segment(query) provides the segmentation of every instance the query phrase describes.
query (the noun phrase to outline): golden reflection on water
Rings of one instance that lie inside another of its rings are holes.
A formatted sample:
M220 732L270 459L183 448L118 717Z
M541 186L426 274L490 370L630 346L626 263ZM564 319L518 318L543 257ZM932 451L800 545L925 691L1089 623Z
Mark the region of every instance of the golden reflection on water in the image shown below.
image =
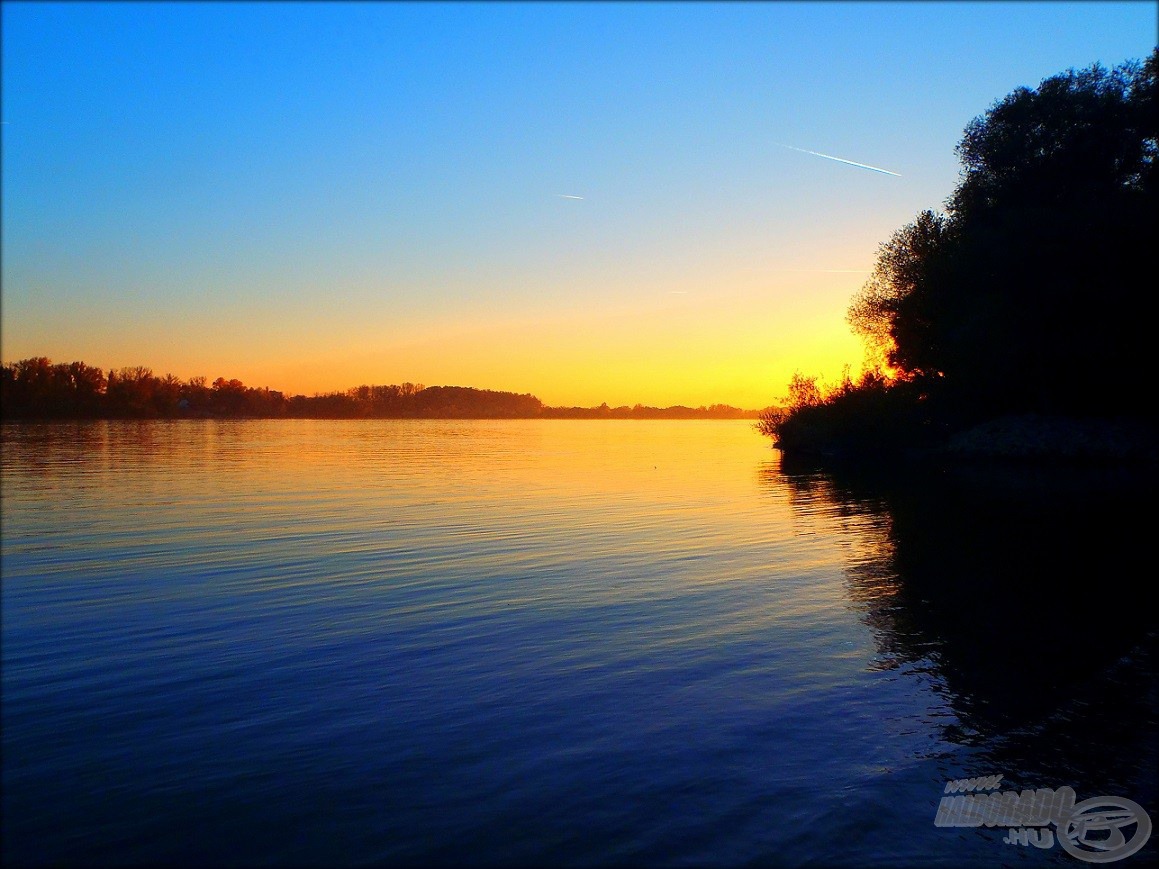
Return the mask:
M21 513L21 519L45 529L69 513L67 524L123 538L147 522L151 542L180 551L197 546L196 529L213 527L216 537L257 547L280 545L304 558L361 555L369 572L394 577L433 559L453 558L455 546L472 546L476 566L497 575L533 560L566 564L581 558L603 558L618 563L623 582L583 591L607 597L640 593L645 584L657 594L784 573L786 583L810 575L809 595L780 596L777 614L759 613L762 619L832 610L842 594L834 568L846 556L845 530L795 510L791 491L767 481L777 456L747 421L346 421L262 421L102 422L6 429L6 492L16 509L22 500L52 498L58 513L38 518ZM297 582L284 576L268 576L266 582Z

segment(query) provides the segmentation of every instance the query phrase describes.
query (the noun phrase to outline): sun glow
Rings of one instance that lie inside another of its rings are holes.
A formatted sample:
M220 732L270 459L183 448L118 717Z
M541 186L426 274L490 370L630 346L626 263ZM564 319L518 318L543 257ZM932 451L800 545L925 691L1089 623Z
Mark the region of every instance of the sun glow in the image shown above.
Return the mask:
M326 391L366 383L412 382L458 385L532 393L549 405L703 405L723 403L754 410L774 402L795 370L835 380L847 364L858 371L863 349L843 321L844 306L857 275L820 274L777 278L808 289L789 295L766 285L727 290L701 288L660 293L629 303L584 310L580 306L448 324L392 339L372 335L337 352L326 350L288 360L254 360L252 377L298 392Z

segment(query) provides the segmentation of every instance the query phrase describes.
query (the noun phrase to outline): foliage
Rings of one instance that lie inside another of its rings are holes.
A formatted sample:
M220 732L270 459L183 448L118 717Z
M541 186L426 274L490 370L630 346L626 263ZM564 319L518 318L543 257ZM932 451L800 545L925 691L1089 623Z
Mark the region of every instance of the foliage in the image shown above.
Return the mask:
M771 437L779 448L790 451L817 453L836 458L868 451L892 450L901 441L912 447L928 446L941 431L930 412L931 405L919 382L891 380L879 371L871 369L866 371L855 381L846 373L836 386L829 389L817 383L818 379L795 374L790 384L789 399L785 407L764 411L756 424L759 432Z
M1152 368L1145 355L1151 328L1144 304L1156 271L1156 217L1159 213L1157 83L1159 48L1142 64L1130 62L1109 71L1098 65L1049 77L1035 90L1020 87L968 124L957 150L962 166L961 178L942 213L925 210L880 247L874 272L850 305L848 320L875 356L896 372L896 382L868 386L864 408L849 394L827 396L819 413L816 403L794 403L795 410L765 428L783 444L796 440L788 434L829 414L827 436L841 430L836 414L875 413L888 406L917 428L896 427L903 441L920 442L927 431L1012 413L1083 412L1098 415L1144 415ZM904 403L924 401L921 414Z
M1034 91L1021 87L969 123L957 150L963 166L961 180L941 215L926 210L882 247L874 274L850 307L850 323L872 343L888 345L888 362L909 376L934 377L957 406L968 406L980 416L1016 411L1055 412L1078 403L1096 413L1117 412L1136 403L1149 378L1143 354L1149 325L1141 307L1143 291L1156 274L1156 88L1159 49L1143 64L1127 63L1109 72L1098 65L1048 78Z
M398 385L364 385L342 392L289 396L275 390L249 387L239 380L219 377L209 386L205 377L194 377L184 381L170 374L158 378L148 367L128 367L104 372L80 362L55 364L42 356L0 366L0 408L5 419L164 418L465 418L704 419L735 419L752 415L747 411L725 405L694 408L679 406L664 408L645 407L549 408L533 395L453 386L426 387L409 382Z

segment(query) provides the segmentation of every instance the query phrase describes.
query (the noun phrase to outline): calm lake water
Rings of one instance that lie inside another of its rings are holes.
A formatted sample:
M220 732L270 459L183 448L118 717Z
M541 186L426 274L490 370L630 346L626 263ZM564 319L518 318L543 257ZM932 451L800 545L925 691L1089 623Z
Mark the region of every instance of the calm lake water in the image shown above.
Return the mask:
M1137 593L1140 564L1153 574L1154 489L1125 475L991 469L898 478L848 477L785 462L746 422L514 421L182 421L3 426L3 856L5 863L435 864L1083 865L1061 850L1003 844L1004 829L935 828L934 816L947 779L1003 773L1003 788L1072 786L1084 798L1122 795L1142 804L1156 821L1156 623ZM1156 841L1119 866L1155 859Z

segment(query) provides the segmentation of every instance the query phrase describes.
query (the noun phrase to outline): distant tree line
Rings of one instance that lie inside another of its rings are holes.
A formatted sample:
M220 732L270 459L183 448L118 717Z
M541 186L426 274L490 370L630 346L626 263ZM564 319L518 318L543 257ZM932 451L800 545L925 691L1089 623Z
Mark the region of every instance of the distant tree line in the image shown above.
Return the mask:
M962 166L961 179L941 212L926 210L881 246L874 273L852 302L848 319L865 340L874 364L857 383L846 377L834 387L822 389L814 378L796 376L790 386L789 410L766 413L760 427L784 448L836 452L928 445L983 421L1011 415L1147 417L1154 380L1152 321L1148 305L1159 262L1159 48L1143 63L1130 61L1110 71L1098 65L1049 77L1036 89L1018 88L967 125L957 150Z
M719 404L708 407L635 407L549 408L533 395L453 386L424 387L420 384L361 386L340 392L290 396L264 387L248 387L237 379L194 377L184 380L170 374L158 376L145 366L103 370L81 362L55 363L42 356L0 366L0 414L5 420L94 419L261 418L432 418L701 419L726 419L756 417L756 412Z

